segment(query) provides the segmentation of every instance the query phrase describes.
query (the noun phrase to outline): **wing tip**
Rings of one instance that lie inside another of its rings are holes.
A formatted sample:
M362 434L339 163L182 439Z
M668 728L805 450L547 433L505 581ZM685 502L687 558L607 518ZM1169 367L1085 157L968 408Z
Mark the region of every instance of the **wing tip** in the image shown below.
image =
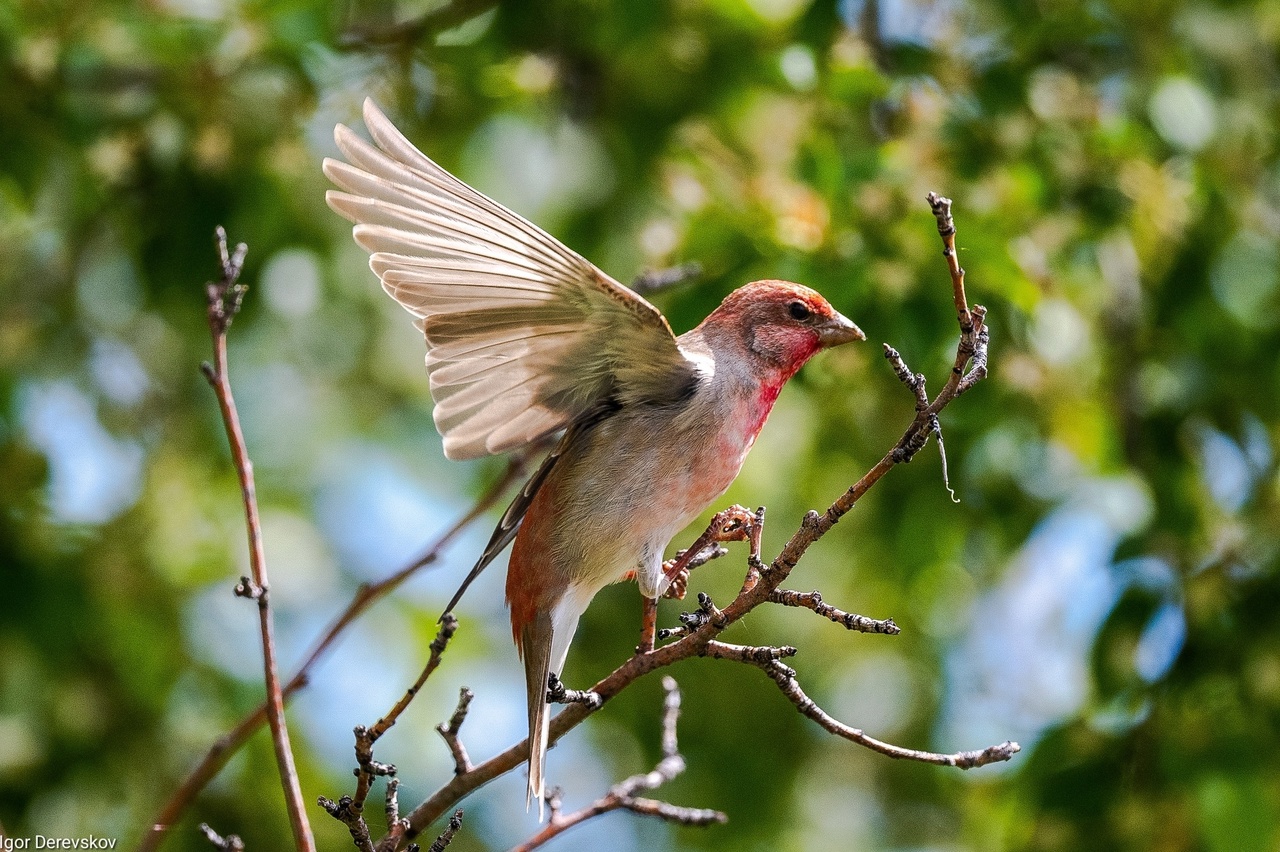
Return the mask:
M367 96L362 103L362 115L367 126L376 123L388 121L384 113L374 100L372 96Z
M334 141L344 156L351 160L358 159L359 150L362 145L368 145L357 132L343 124L339 123L334 126Z
M443 435L443 451L446 458L452 461L461 461L477 459L491 454L484 445L483 436L480 440L473 437L466 440L461 439L455 435ZM433 409L433 418L435 413L442 409L437 404Z

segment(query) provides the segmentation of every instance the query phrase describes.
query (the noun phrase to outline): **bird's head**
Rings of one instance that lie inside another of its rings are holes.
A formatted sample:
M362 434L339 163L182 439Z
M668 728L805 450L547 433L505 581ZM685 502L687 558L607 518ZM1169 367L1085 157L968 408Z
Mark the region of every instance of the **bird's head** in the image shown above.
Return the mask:
M866 338L863 332L851 321L835 310L821 294L803 285L776 280L764 280L750 283L734 291L707 318L702 325L704 336L739 345L761 362L789 377L819 350Z

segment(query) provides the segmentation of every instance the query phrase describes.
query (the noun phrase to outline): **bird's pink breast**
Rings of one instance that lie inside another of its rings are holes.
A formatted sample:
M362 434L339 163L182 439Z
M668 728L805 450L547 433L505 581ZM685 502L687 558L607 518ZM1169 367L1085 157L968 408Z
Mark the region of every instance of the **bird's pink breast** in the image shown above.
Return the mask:
M687 485L688 507L692 514L698 514L727 490L739 473L746 457L763 427L780 392L783 382L761 384L755 395L744 397L730 409L720 426L712 451L701 455L699 468Z

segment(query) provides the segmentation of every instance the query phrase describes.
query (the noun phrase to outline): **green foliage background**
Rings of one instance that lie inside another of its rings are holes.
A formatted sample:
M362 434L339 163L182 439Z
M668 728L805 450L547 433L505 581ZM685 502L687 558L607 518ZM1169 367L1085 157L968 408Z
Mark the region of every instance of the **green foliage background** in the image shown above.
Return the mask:
M214 275L213 226L249 243L247 309L232 329L232 372L259 477L285 659L290 666L361 581L386 575L451 520L499 470L498 463L449 464L439 455L417 335L377 286L345 223L325 209L319 164L338 120L359 127L359 102L371 94L432 158L535 220L623 281L645 268L698 259L707 272L696 284L655 297L679 332L695 325L733 286L758 277L784 277L816 286L869 333L872 345L822 355L790 386L729 499L770 508L766 547L776 550L807 508L825 506L891 445L911 415L911 401L878 355L886 340L938 385L956 339L946 275L924 192L953 196L972 299L991 308L992 377L945 413L953 505L933 449L890 476L802 562L793 583L847 609L900 622L900 638L854 636L798 611L756 613L731 639L796 644L801 683L841 719L901 744L952 750L1018 737L1028 748L1008 766L965 773L890 761L821 734L753 670L701 661L675 669L686 696L680 734L689 769L663 796L730 814L727 826L688 831L612 814L553 848L1274 850L1280 843L1280 477L1277 473L1280 6L1270 2L947 0L474 3L188 0L76 3L18 0L0 6L0 824L10 836L100 834L134 845L176 779L260 697L251 608L229 596L246 560L237 491L212 397L195 367L208 356L201 283ZM349 729L391 705L425 656L434 618L483 540L484 529L367 620L291 711L307 800L350 789ZM450 776L449 757L432 732L464 682L479 692L468 741L479 758L519 738L522 711L496 576L469 595L460 636L432 687L378 752L403 768L406 801L417 802ZM553 753L552 774L574 808L656 759L659 686L642 682ZM252 851L290 847L269 741L260 734L199 799L164 848L203 849L196 822L242 834ZM621 660L635 640L635 589L607 590L585 618L565 677L580 686ZM533 832L516 777L472 801L457 850L499 849ZM738 551L693 583L727 600L741 575ZM313 807L321 848L347 849L345 830Z

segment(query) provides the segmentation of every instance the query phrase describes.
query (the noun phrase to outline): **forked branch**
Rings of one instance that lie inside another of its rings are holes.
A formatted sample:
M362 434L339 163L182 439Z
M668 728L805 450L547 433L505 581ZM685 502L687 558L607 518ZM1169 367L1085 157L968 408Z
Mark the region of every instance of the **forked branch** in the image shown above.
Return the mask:
M622 809L684 825L697 826L726 822L727 816L719 811L681 807L657 800L636 796L641 792L655 789L672 780L685 770L685 762L679 752L676 732L681 696L675 680L669 676L662 679L666 696L664 701L662 746L663 758L652 771L632 776L611 788L605 795L580 810L567 814L561 812L560 790L553 790L547 799L551 815L547 826L525 842L514 848L511 852L530 852L571 828L597 816Z
M396 766L374 760L373 746L396 722L430 676L439 666L444 652L458 627L457 619L449 612L442 617L437 636L431 641L429 660L416 681L386 715L382 716L371 728L361 725L354 727L357 787L353 796L342 796L337 802L321 796L317 802L333 817L346 825L357 848L364 852L382 852L394 849L409 825L398 817ZM374 780L378 776L388 777L386 808L388 819L388 834L374 847L363 813L366 801ZM458 712L465 714L465 705Z

